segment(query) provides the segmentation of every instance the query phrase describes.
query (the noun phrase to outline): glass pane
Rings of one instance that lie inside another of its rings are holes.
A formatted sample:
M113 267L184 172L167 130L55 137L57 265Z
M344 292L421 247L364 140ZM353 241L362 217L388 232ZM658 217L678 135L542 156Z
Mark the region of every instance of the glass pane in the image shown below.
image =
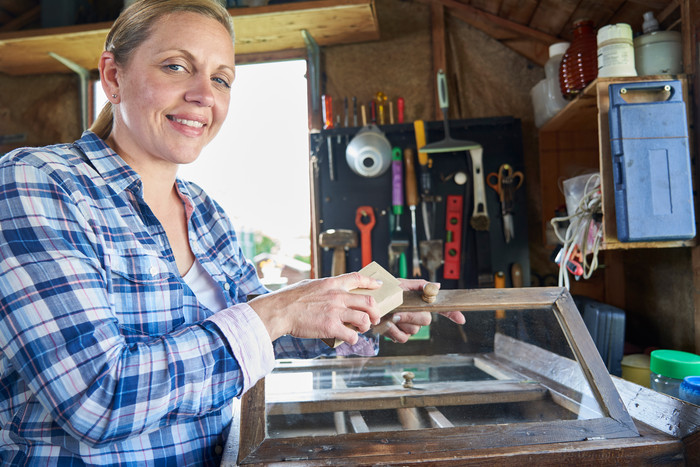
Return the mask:
M604 413L588 383L553 309L466 311L467 324L459 326L442 317L435 317L426 339L397 344L382 338L379 355L374 357L279 361L276 369L266 380L267 422L268 437L279 438L434 428L600 418Z

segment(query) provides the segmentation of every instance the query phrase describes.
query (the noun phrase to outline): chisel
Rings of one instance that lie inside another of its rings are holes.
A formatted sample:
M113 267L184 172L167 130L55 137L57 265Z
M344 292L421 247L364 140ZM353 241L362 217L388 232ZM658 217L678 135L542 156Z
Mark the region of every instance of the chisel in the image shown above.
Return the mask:
M412 273L415 278L421 276L420 259L418 251L417 233L416 226L416 207L418 203L417 184L415 169L414 152L412 148L406 148L404 151L405 179L406 187L406 203L409 207L411 215L412 239L412 264L413 268Z

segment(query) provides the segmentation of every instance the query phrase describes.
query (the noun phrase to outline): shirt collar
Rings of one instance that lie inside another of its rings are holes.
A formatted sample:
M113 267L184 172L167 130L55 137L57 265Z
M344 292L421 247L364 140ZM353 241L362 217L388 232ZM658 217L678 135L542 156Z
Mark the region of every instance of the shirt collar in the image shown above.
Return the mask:
M105 141L89 130L85 130L80 139L75 142L76 146L81 149L95 169L105 181L108 184L118 193L120 193L133 185L140 187L141 183L141 178L112 148L107 145Z

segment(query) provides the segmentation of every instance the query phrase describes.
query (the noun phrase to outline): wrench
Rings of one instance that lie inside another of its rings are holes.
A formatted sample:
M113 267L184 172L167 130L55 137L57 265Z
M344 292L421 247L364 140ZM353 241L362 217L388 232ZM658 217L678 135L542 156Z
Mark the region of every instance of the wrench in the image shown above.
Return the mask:
M360 231L361 237L362 267L367 266L372 260L371 231L375 225L376 221L373 208L370 206L359 206L356 211L355 223Z

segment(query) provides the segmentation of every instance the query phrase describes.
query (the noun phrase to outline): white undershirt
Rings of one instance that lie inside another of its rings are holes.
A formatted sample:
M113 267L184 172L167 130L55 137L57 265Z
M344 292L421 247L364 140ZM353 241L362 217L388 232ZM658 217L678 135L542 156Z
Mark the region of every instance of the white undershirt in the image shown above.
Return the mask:
M183 279L193 292L198 300L202 304L212 311L217 312L227 307L226 301L220 287L207 271L203 268L199 261L195 258L193 265L185 275Z

